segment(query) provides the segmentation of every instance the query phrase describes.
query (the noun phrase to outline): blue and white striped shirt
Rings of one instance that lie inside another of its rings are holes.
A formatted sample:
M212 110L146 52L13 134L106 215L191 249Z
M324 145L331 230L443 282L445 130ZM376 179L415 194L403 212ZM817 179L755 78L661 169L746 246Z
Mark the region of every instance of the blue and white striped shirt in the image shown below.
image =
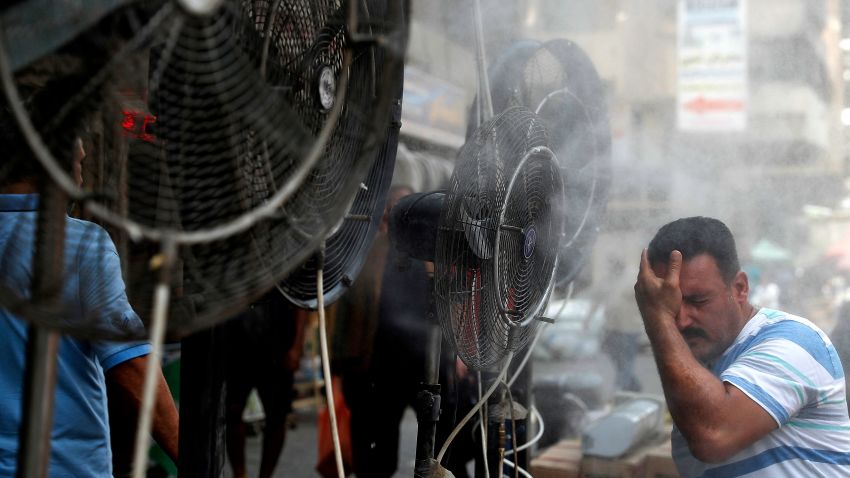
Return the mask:
M692 456L682 435L675 428L672 435L673 457L683 477L827 477L850 476L850 423L845 392L844 371L833 346L826 334L806 319L763 307L745 326L734 342L711 369L716 376L740 389L769 413L777 423L778 428L725 462L717 464L702 463Z

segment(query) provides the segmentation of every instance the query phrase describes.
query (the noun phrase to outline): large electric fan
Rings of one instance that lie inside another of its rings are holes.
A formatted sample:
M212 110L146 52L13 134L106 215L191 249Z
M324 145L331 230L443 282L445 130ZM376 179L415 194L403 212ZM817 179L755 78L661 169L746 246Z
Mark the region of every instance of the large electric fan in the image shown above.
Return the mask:
M51 178L42 185L42 202L52 214L39 214L39 227L54 222L52 237L40 232L35 254L61 255L63 216L56 209L57 186L113 232L119 248L116 255L104 233L69 235L64 247L79 253L65 255L65 269L74 268L83 282L91 271L118 270L102 261L124 261L124 278L133 307L148 324L153 350L146 375L134 457L134 477L144 473L156 373L166 323L173 338L225 319L270 289L310 256L332 231L344 230L346 220L372 224L372 212L354 199L379 155L394 118L389 107L397 102L406 35L403 2L380 0L179 0L63 2L47 5L41 0L27 0L2 8L0 67L5 96L3 117L11 110L36 158ZM128 314L105 314L115 326L101 328L96 304L107 305L115 287L86 302L95 309L82 311L82 320L70 320L44 287L31 305L26 289L4 283L0 295L3 306L39 325L92 338L141 337L140 329L120 326ZM75 183L69 162L74 135L88 128L85 190ZM43 409L28 410L25 432L44 422ZM30 376L50 368L48 354L33 358ZM44 441L22 445L26 457L44 456ZM42 284L51 271L37 268L34 284ZM23 240L3 254L31 251ZM91 250L98 251L93 260L77 261ZM380 202L379 186L371 204ZM25 460L24 467L44 460Z
M522 107L511 107L480 126L461 150L443 204L436 240L435 269L435 288L438 314L445 334L454 343L459 357L472 369L481 370L496 364L509 352L522 347L535 332L553 284L563 226L563 188L557 159L549 148L544 123L536 114Z
M401 77L399 79L394 97L399 99L394 104L392 119L389 123L385 142L361 186L343 221L325 241L321 256L314 255L298 268L289 273L279 286L282 293L293 303L303 308L316 309L318 306L317 275L319 267L323 265L323 282L324 304L331 304L342 296L358 275L381 222L386 196L391 183L395 163L400 123L400 113Z
M497 59L489 71L493 108L497 111L516 105L522 105L534 111L544 122L550 135L550 142L559 162L564 182L566 205L565 239L562 243L556 281L557 285L564 285L573 280L585 263L604 217L611 182L610 131L604 86L591 60L579 46L569 40L557 39L542 44L530 40L516 42ZM474 115L470 126L475 127Z
M387 141L400 82L406 32L402 2L379 0L176 1L100 2L87 7L60 1L50 15L65 21L59 35L45 35L46 47L29 33L49 30L40 20L41 3L35 0L16 3L2 11L6 31L2 69L6 93L41 163L63 190L80 203L84 212L110 229L126 264L124 277L134 309L147 321L153 310L153 289L168 247L173 249L168 329L173 338L225 319L273 287L308 258L334 230L367 242L375 209L381 209L384 179L393 166L386 151L394 152L394 141ZM33 122L25 113L26 82L45 72L49 76L86 78L56 109L50 120ZM62 162L64 152L42 145L57 127L75 122L87 130L84 186L76 187ZM40 324L87 336L105 336L86 323L70 323L42 308L26 311L26 301L5 290L2 301Z

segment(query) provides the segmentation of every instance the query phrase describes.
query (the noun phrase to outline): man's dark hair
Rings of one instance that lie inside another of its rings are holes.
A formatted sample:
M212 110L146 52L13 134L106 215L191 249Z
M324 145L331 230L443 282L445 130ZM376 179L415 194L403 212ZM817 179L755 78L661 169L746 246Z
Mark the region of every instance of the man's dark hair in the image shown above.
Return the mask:
M49 81L46 85L33 88L19 87L19 93L22 98L23 105L36 129L61 166L70 171L73 141L80 131L80 119L76 109L59 121L53 122L61 107L82 87L84 78L70 77ZM29 146L14 117L9 101L4 95L0 94L0 144L6 156L4 167L0 168L0 185L4 186L40 175L42 170L38 161L34 158Z
M712 218L699 216L679 219L667 224L660 228L650 243L648 249L648 257L651 264L661 263L668 264L671 251L676 250L681 251L684 262L701 254L707 254L714 258L724 280L728 284L733 280L740 268L734 237L728 227L723 222Z
M57 161L66 171L70 171L73 155L73 141L84 129L84 118L100 107L100 91L85 88L92 76L101 70L110 54L108 48L114 47L106 35L109 30L106 18L101 24L75 39L55 52L38 59L15 73L16 88L31 122ZM0 150L3 154L0 166L0 185L4 186L22 180L43 176L40 164L33 155L29 145L12 113L11 106L5 94L0 93Z

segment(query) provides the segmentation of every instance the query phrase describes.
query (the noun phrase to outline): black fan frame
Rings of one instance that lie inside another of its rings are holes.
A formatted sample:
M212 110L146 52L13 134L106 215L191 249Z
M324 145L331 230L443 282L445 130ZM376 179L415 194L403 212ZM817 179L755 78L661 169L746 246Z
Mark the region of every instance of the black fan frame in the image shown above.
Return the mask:
M567 222L556 279L557 286L562 287L574 280L586 263L599 229L604 222L612 176L610 151L611 143L605 87L589 57L577 44L565 39L557 39L542 43L531 40L520 40L515 42L499 56L488 71L494 110L501 111L512 106L521 105L532 109L543 118L551 135L551 144L561 166L565 186ZM534 99L526 76L530 61L540 52L551 54L561 66L563 92L570 104L561 117L554 119L538 110L541 104ZM474 104L470 111L468 135L477 124ZM570 135L578 138L577 144L565 144ZM564 140L559 146L559 137Z
M173 319L169 325L168 336L174 339L232 316L248 303L258 298L292 269L277 267L262 267L251 280L233 276L237 269L217 259L214 269L222 274L218 289L202 284L206 278L200 273L196 273L201 294L195 289L184 288L179 269L175 275L174 296L169 314ZM406 40L406 14L409 2L404 0L383 2L395 13L393 18L405 20L389 37L379 41L364 30L364 24L358 24L358 31L345 31L345 39L360 48L399 48L392 57L381 60L382 69L374 81L382 85L395 84L395 79L401 77L403 65L399 52L404 50ZM360 115L359 121L368 125L369 132L374 133L362 146L363 158L369 156L370 160L359 159L357 165L346 172L351 177L365 177L385 142L376 139L387 132L379 125L386 125L391 108L397 101L376 88L370 96L377 98L375 108L367 115ZM205 243L191 239L179 246L183 260L178 266L190 272L195 253L210 248L224 250L231 246L245 248L244 244L254 230L266 228L275 221L282 226L296 226L286 217L285 204L282 210L256 222L253 226L236 235L224 236L215 242ZM152 229L142 230L130 228L130 240L141 250L143 259L135 271L131 263L128 271L135 280L141 281L153 276L145 259L155 255L160 241L171 232ZM5 290L0 296L4 297L3 303L14 304L20 314L35 322L88 338L114 338L58 321L52 314L20 302L14 297L6 297ZM145 319L149 317L151 294L142 286L131 299L140 315ZM294 252L292 268L307 259L314 252L307 247ZM99 206L104 196L83 196L76 199L83 199L83 206ZM122 230L122 222L115 229L119 246L130 242ZM152 147L139 141L129 140L144 149ZM239 294L232 300L220 300L216 297L228 297L232 294ZM114 218L108 218L103 221L108 225L115 226ZM312 244L319 244L323 237L310 238ZM384 200L382 196L377 201L382 207ZM334 224L329 224L325 230L331 230ZM119 250L123 258L126 250ZM7 67L5 73L11 76ZM339 199L344 203L349 199ZM263 255L261 250L255 255Z
M558 245L562 237L563 201L562 179L553 153L547 148L547 137L543 122L525 107L511 107L483 124L462 148L443 203L437 232L435 260L435 292L438 315L445 334L468 367L478 370L486 369L500 360L510 351L520 348L533 336L552 287L558 259ZM537 181L528 181L530 172L538 172ZM536 245L530 237L538 234L541 239ZM528 207L539 202L544 206ZM528 191L538 191L537 197Z
M368 174L363 183L364 187L357 195L350 209L349 215L356 216L344 220L334 232L326 238L324 248L323 286L324 302L326 306L335 302L346 292L358 275L363 265L370 247L379 230L395 165L400 123L400 98L394 109L387 138ZM279 284L281 291L288 300L299 307L314 310L318 307L316 281L319 259L314 255L287 276Z

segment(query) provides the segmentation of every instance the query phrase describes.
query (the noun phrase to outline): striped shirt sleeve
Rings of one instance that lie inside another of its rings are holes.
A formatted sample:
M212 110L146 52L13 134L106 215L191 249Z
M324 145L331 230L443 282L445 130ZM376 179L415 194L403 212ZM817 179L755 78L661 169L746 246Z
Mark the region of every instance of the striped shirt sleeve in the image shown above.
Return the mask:
M721 379L737 387L768 412L780 426L784 425L804 407L815 404L826 397L817 384L825 382L824 377L830 374L815 358L815 354L798 344L786 339L773 339L753 346L740 355L737 360L721 374ZM827 382L833 381L830 376Z

